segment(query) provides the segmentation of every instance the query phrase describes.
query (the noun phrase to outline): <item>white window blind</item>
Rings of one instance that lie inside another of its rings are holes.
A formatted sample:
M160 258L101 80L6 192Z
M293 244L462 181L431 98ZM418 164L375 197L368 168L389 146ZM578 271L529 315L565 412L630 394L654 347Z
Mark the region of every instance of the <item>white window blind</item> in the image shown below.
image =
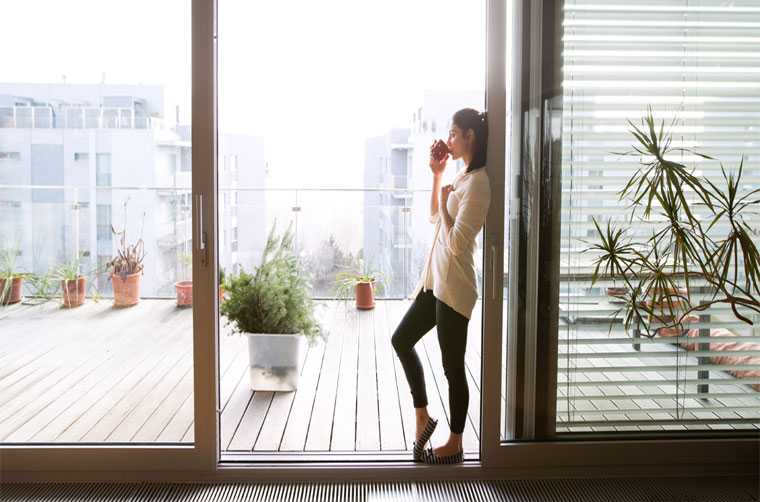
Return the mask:
M670 337L636 338L635 329L625 330L617 312L620 307L605 289L614 283L603 279L591 288L592 255L580 252L597 239L592 219L623 221L628 212L617 195L640 164L638 157L622 157L612 152L629 151L636 142L625 119L638 123L651 104L656 121L679 119L672 129L674 145L689 147L718 158L727 169L736 169L744 154L744 191L760 186L760 0L730 1L645 0L636 2L613 0L567 0L564 5L563 36L562 226L557 415L557 433L671 430L760 429L760 330L736 319L727 307L708 309L690 324L692 346ZM719 163L683 155L680 161L697 169L697 173L723 186ZM635 222L628 228L644 242L654 228L652 224ZM696 283L691 292L694 299L707 296ZM749 225L760 230L760 220L756 214ZM726 225L713 230L726 236Z

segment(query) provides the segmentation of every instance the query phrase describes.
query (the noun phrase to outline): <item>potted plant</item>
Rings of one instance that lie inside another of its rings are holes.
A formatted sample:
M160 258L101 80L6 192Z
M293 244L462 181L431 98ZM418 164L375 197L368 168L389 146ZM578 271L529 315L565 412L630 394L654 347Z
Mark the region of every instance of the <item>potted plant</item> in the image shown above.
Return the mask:
M373 309L375 305L375 290L379 294L383 293L385 279L382 273L378 272L368 272L362 259L359 265L361 271L342 271L336 274L336 293L338 297L347 300L352 297L355 297L356 308L360 310L366 310Z
M219 267L219 302L220 304L224 301L226 272L223 267Z
M252 390L283 391L296 391L301 368L300 363L305 340L314 343L318 337L323 337L322 330L314 315L312 300L309 295L310 286L292 250L293 235L291 231L292 223L280 239L275 233L276 221L269 234L262 256L260 265L250 274L241 268L238 274L227 278L225 286L227 297L221 308L221 312L234 331L246 336L248 343L250 386Z
M177 307L191 307L193 300L193 285L192 281L188 280L180 281L175 283L176 299L177 303Z
M143 240L141 236L132 244L128 243L126 234L127 200L124 204L125 223L123 230L118 233L112 224L112 234L119 236L119 246L116 256L105 266L111 273L115 307L127 307L135 305L139 302L139 296L140 278L143 272L143 261L145 256ZM143 224L145 215L143 213Z
M72 260L71 262L65 263L57 267L53 274L54 279L60 281L62 301L63 308L74 308L82 305L85 299L86 293L86 277L79 273L80 265L78 260Z
M183 280L175 283L175 287L177 302L177 307L188 307L192 306L193 298L193 285L192 280ZM190 270L190 275L192 271L192 255L188 254L183 254L181 258L181 262L185 271Z
M594 219L598 241L586 249L596 253L592 284L602 275L613 280L623 280L625 287L616 291L624 301L626 330L636 324L646 336L682 336L691 332L683 325L699 319L695 314L717 304L727 304L736 318L752 326L748 313L760 314L760 254L753 239L751 223L745 216L758 210L760 189L747 188L742 180L743 158L735 172L726 172L721 163L722 182L714 182L673 159L676 154L684 153L712 160L709 156L688 148L672 148L670 132L665 131L664 123L656 125L650 108L640 127L628 121L638 143L628 155L640 156L641 167L634 173L620 193L621 200L627 198L631 203L628 221L640 220L661 223L648 238L642 239L608 221L605 229ZM695 285L710 295L700 301L691 297ZM653 209L665 218L653 220ZM720 232L711 230L722 227L729 230Z
M192 280L186 280L182 281L175 282L175 288L177 299L177 307L185 307L192 306L193 296L193 284ZM225 272L223 268L219 268L219 302L220 304L224 301L225 285Z
M25 274L19 273L15 268L15 263L17 254L15 249L5 249L0 256L0 305L6 305L18 303L22 300L22 291L23 281Z

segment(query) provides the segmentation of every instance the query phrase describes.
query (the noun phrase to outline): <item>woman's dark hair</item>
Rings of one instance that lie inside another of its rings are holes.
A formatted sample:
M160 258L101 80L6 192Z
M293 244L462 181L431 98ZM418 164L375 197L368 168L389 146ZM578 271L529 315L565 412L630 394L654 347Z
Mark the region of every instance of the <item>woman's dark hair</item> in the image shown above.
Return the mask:
M487 113L478 111L471 108L465 108L458 111L453 115L452 122L464 132L469 129L473 130L475 138L473 156L471 162L465 171L468 172L486 165L486 156L488 132Z

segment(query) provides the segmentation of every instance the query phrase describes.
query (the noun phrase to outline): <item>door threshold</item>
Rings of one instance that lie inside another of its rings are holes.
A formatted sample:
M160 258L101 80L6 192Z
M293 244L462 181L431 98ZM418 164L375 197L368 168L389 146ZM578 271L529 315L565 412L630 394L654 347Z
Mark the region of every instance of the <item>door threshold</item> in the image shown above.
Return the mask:
M312 463L377 463L381 464L388 463L417 465L412 461L411 451L388 451L358 452L352 451L338 452L252 452L236 451L238 452L221 452L220 463L229 463L233 464L244 463L257 463L278 464L289 463L293 464ZM465 452L465 462L480 461L480 455L476 452Z

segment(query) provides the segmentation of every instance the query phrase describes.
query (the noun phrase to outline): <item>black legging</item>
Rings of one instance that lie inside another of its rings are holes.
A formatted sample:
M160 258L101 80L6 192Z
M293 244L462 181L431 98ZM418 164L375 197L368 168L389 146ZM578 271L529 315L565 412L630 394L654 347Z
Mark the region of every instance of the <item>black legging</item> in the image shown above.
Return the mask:
M392 344L404 369L411 391L415 408L424 407L428 405L423 369L414 346L433 326L437 326L438 339L441 351L444 371L449 387L449 406L451 418L451 432L459 434L463 432L468 408L469 396L465 365L465 356L468 319L435 297L430 289L419 293L399 324L392 337Z

